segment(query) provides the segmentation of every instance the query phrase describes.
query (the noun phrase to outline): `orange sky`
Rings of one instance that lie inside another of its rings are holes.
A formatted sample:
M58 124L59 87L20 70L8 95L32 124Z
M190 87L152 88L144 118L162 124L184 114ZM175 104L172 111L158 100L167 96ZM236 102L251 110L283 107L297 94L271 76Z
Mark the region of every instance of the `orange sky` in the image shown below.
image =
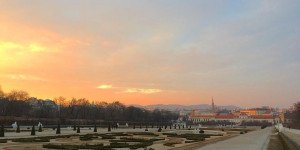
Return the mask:
M125 104L181 104L186 105L211 103L211 97L214 96L216 105L235 105L243 107L252 107L264 105L279 107L287 107L300 99L299 92L299 76L300 71L299 52L299 21L295 21L292 11L297 9L283 2L275 1L270 8L268 4L263 3L257 7L254 3L240 4L244 9L232 8L236 6L223 3L216 5L208 3L200 4L177 3L169 4L165 2L160 3L150 2L146 4L142 2L134 3L121 3L98 1L79 1L65 2L53 1L49 2L35 1L31 3L22 0L18 2L6 1L0 1L0 84L5 92L15 89L28 91L31 96L46 99L51 99L58 96L85 98L97 101L119 101ZM289 25L289 29L279 22L274 24L273 18L283 20ZM271 23L273 29L268 30Z

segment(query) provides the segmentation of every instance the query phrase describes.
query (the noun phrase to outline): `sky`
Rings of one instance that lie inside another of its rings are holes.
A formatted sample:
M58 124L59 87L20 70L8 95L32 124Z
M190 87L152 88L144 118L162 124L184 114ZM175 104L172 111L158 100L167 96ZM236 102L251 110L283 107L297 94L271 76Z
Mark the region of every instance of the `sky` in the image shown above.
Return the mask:
M180 104L185 105L210 104L213 95L216 105L234 105L242 107L256 107L260 106L287 107L300 100L300 0L294 0L242 0L238 1L208 0L155 0L151 1L139 0L116 0L112 1L92 0L0 0L0 85L5 92L15 89L28 91L31 96L46 99L52 99L59 96L81 98L85 97L92 101L119 101L125 104L138 104L142 105L157 104Z

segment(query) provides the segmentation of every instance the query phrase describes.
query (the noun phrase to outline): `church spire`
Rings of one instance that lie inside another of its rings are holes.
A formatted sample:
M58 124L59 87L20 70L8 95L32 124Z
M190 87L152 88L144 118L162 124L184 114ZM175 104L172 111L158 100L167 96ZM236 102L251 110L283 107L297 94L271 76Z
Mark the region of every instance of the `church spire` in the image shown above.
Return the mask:
M212 96L212 100L211 109L213 111L215 111L215 107L213 98Z

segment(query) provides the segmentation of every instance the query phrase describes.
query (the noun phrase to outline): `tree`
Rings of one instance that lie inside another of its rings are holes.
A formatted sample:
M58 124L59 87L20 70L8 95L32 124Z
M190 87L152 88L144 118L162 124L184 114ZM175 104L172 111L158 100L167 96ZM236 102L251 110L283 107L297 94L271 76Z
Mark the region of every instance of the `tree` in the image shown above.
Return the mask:
M35 132L35 126L34 125L32 126L31 135L36 135Z
M94 132L97 132L97 127L95 123L94 128Z
M76 125L74 123L73 130L74 131L76 131Z
M4 125L1 125L0 132L0 137L4 137Z
M58 124L56 132L56 134L61 134L60 125L61 124Z
M3 91L1 85L0 87L0 98L4 98L5 95Z
M21 125L17 124L17 128L16 133L20 133L20 126Z
M28 92L20 90L19 91L17 90L12 90L12 91L8 93L6 97L10 100L25 100L29 99L30 96L29 96Z

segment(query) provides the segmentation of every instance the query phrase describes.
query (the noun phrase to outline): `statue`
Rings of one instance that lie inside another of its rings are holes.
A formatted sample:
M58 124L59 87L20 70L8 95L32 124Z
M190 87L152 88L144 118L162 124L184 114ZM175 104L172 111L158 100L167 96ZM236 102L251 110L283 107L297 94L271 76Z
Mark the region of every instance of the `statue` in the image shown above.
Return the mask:
M41 126L43 129L43 126L39 121L38 126L39 128Z
M18 127L17 122L13 123L15 124L12 124L13 129L17 129L17 125Z

